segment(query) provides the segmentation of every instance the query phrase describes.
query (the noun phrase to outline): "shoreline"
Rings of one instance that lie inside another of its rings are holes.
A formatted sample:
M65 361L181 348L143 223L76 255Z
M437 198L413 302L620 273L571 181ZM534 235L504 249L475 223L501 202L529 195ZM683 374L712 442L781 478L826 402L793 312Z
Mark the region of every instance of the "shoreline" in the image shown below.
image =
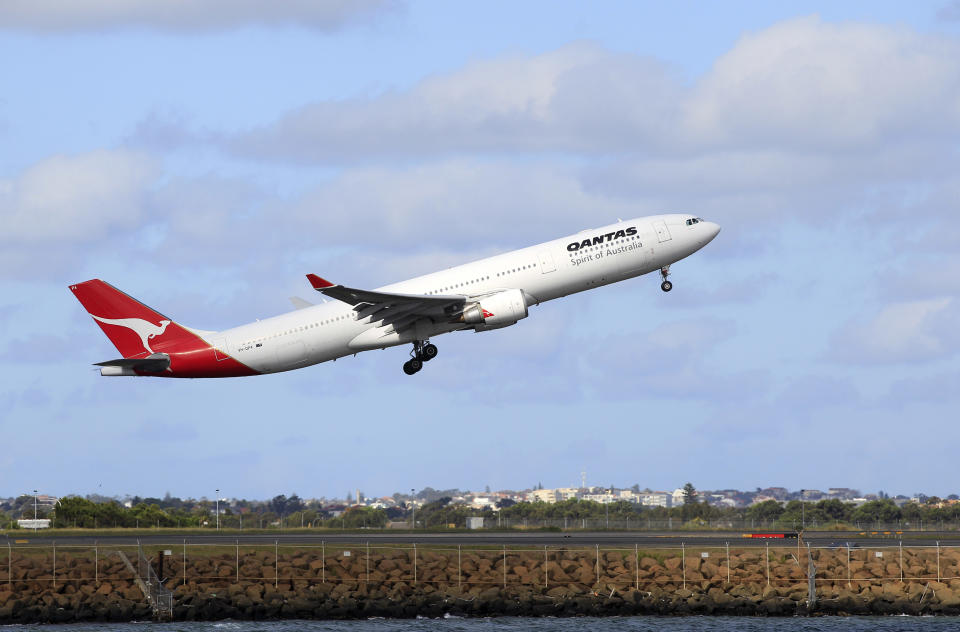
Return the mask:
M388 591L376 587L348 588L344 585L320 584L306 589L282 591L260 591L260 586L231 585L226 592L187 593L179 597L173 611L172 621L315 619L344 620L378 618L403 619L415 618L519 616L523 617L682 616L737 616L758 617L914 615L960 616L960 605L948 605L932 596L918 601L903 594L885 593L878 596L868 586L858 592L844 590L835 598L825 596L809 608L802 585L760 590L737 585L738 590L715 588L702 592L683 589L676 591L638 591L634 589L605 593L570 591L562 587L546 590L491 588L460 594L439 590L415 590L400 585ZM116 595L95 594L85 599L48 591L26 598L18 597L0 606L0 624L95 622L128 622L154 619L151 607L142 598L134 602L121 588Z

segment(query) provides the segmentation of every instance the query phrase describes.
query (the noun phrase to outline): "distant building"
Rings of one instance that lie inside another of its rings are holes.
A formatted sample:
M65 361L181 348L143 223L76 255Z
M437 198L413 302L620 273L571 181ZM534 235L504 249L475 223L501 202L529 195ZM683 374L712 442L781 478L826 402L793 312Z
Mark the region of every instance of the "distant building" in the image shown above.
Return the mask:
M25 529L45 529L50 527L51 519L21 519L17 521L19 527Z
M789 492L786 488L780 487L769 487L760 491L760 493L765 495L770 496L779 501L785 500L789 497Z
M616 495L618 500L623 501L634 503L640 503L640 494L628 489L623 489L617 491Z
M541 489L537 490L534 490L528 494L528 498L532 501L536 502L555 503L557 502L556 490L551 489Z
M582 499L599 503L606 504L619 500L619 498L612 493L608 492L582 494Z
M684 490L681 488L676 488L672 494L672 498L671 500L672 506L676 506L683 505L685 499L684 494Z
M666 492L641 492L639 495L639 501L641 505L649 507L670 507L672 503L672 495Z
M497 500L489 496L482 496L478 495L473 497L470 503L470 507L477 509L494 508L496 505Z
M710 494L707 499L708 503L713 506L720 507L736 507L736 501L721 494Z
M860 491L852 488L829 488L827 492L828 496L839 499L852 499L861 495Z
M563 488L559 488L555 489L557 501L560 502L564 501L578 498L580 494L579 488L567 487Z

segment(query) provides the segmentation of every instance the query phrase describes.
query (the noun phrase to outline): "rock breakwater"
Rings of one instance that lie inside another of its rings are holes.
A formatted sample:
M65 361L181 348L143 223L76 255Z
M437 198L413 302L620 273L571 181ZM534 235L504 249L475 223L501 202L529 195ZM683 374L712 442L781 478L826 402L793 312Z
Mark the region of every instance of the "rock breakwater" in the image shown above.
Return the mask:
M173 616L177 620L400 617L457 615L462 616L563 616L723 614L728 615L791 616L799 614L960 614L960 552L941 548L872 550L820 549L746 549L725 551L611 550L510 550L310 547L291 550L239 547L189 550L163 559L164 584L174 593ZM114 553L14 549L0 564L0 624L22 622L121 621L150 619L153 614L133 573ZM815 563L816 602L809 603L808 554ZM158 566L158 551L152 550L151 561Z

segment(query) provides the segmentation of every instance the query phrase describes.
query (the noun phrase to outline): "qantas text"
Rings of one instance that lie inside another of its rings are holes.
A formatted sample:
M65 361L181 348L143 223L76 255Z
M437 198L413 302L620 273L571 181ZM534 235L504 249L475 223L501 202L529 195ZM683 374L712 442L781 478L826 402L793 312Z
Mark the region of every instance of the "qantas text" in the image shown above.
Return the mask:
M625 253L630 252L637 249L642 248L642 244L638 241L624 244L614 249L609 247L605 252L601 251L590 253L585 253L575 258L571 258L571 262L574 267L581 265L588 262L601 260L604 256L608 257Z
M625 229L596 236L591 239L585 239L579 242L571 242L566 247L568 251L573 252L583 248L598 245L628 236L634 236L638 232L636 228L632 226Z

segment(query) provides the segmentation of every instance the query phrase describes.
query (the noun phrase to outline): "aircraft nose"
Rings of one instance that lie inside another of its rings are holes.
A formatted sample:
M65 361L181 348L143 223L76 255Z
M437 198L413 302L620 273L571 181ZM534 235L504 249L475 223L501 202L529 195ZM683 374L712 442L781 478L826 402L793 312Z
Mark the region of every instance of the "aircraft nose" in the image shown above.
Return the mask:
M718 235L722 228L717 224L713 222L706 222L707 236L707 242L711 241Z

